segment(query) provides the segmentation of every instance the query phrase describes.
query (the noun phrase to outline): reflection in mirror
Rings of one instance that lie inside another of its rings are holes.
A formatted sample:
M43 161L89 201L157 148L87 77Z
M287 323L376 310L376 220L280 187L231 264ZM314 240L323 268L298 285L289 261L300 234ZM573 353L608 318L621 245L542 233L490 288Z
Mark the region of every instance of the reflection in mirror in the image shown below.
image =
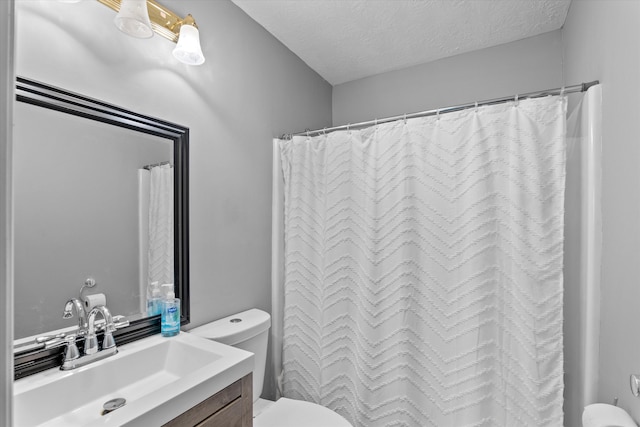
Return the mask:
M173 170L172 141L157 136L140 133L29 104L17 103L15 109L14 132L16 143L14 148L15 276L15 313L14 332L17 339L75 325L75 319L62 319L62 309L66 301L79 295L80 288L87 277L93 277L98 285L84 294L101 293L107 296L107 304L112 313L132 317L146 312L146 286L149 279L173 284ZM162 162L164 166L148 167Z
M84 295L106 294L106 304L114 315L125 315L131 324L113 333L117 343L121 345L160 332L159 316L147 316L146 302L147 285L152 282L173 283L176 295L181 301L181 324L189 323L188 224L188 128L144 115L41 83L18 77L16 89L13 172L15 221L15 307L14 378L20 378L60 364L62 346L39 343L34 337L76 329L77 319L63 319L62 315L66 300L80 296L82 286L89 277L95 279L96 286L83 290Z

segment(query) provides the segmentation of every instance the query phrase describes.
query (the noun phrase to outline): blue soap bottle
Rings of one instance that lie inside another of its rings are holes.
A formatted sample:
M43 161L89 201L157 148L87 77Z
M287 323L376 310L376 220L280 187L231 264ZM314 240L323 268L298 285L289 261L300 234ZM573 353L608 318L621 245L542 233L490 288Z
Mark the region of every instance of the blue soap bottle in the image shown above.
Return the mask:
M172 291L168 291L166 297L162 303L161 320L161 335L167 337L176 336L180 331L180 300L175 297L175 293Z

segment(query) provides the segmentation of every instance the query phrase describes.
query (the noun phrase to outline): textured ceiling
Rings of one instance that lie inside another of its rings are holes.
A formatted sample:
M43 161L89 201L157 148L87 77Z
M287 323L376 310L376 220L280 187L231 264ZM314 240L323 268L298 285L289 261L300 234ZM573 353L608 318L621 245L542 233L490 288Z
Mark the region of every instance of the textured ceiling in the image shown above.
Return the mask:
M388 71L400 69L454 55L513 41L558 29L563 25L571 0L231 0L333 85Z

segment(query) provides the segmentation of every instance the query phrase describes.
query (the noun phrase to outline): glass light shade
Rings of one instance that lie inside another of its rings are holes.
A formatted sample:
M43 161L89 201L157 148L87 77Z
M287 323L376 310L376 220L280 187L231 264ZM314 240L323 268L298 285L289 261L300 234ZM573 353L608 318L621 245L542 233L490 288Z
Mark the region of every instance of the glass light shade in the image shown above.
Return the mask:
M138 38L149 38L153 36L153 32L148 12L146 0L122 0L119 12L115 18L114 23L119 30L131 36Z
M196 27L189 25L181 25L179 38L176 46L173 51L173 56L181 62L190 65L200 65L206 61L201 49L199 37L199 31Z

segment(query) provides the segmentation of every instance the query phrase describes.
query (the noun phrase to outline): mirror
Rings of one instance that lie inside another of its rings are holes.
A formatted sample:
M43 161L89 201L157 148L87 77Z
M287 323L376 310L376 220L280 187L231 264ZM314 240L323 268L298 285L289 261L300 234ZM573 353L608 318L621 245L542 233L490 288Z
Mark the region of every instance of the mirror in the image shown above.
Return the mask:
M66 300L79 297L82 286L88 278L95 280L96 286L82 291L83 295L105 294L106 303L113 315L125 315L132 325L118 331L116 337L118 344L159 332L159 316L146 316L146 289L149 282L174 283L176 297L181 299L181 322L189 322L188 243L188 129L183 127L24 78L17 79L14 118L14 212L15 338L33 342L32 337L75 326L78 320L61 318Z

